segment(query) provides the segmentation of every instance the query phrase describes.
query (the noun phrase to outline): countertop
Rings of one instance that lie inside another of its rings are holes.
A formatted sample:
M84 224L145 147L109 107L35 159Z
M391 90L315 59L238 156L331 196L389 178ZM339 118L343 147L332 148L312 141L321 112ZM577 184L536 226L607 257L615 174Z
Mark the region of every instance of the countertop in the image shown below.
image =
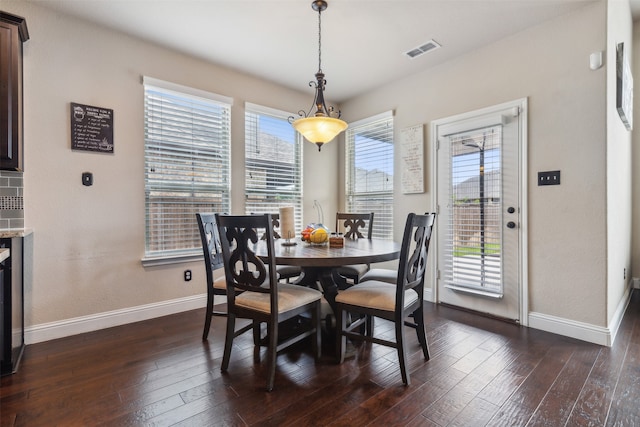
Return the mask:
M0 229L0 238L5 238L24 237L29 235L33 233L33 229L29 228L24 228L22 229Z

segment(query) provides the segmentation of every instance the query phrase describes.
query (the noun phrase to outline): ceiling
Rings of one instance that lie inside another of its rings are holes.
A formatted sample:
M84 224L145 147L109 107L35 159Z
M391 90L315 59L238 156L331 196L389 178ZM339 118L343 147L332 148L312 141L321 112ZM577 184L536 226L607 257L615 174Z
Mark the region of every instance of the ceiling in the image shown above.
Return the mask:
M373 88L418 72L550 19L594 2L595 0L328 0L329 7L322 15L322 68L326 75L326 97L334 103L339 103ZM310 0L27 0L49 9L81 18L200 58L298 90L312 91L308 85L318 68L318 14L312 10ZM413 59L408 58L404 53L432 39L443 46Z

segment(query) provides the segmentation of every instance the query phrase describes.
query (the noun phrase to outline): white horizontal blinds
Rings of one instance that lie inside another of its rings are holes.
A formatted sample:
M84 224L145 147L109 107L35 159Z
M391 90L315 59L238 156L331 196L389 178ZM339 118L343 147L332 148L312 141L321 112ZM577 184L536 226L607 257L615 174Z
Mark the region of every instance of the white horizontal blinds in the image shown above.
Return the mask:
M393 113L388 112L374 117L350 124L346 134L346 211L352 213L374 212L373 233L374 238L393 239L393 186L394 164Z
M201 245L195 212L230 212L230 103L217 100L218 96L203 97L206 93L185 88L189 93L182 93L176 90L179 86L145 78L144 90L145 110L145 194L146 216L146 256L151 257L201 253Z
M446 275L445 281L450 285L470 288L497 294L502 294L502 268L501 245L502 238L501 201L501 157L502 127L496 125L461 134L450 135L450 166L449 186L452 203L447 232L449 235L447 241L452 243L445 249Z
M279 207L294 206L295 227L298 231L302 229L302 195L302 140L289 123L288 118L291 114L262 106L246 103L245 108L245 208L246 214L279 213Z

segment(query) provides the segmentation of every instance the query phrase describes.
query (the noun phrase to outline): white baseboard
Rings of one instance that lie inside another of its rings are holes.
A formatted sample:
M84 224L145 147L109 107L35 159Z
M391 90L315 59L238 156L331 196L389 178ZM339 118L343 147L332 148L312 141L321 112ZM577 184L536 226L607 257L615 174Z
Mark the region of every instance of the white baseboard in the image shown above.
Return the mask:
M558 317L536 312L529 312L529 327L585 341L606 346L610 346L612 341L610 332L608 328L602 327Z
M611 332L611 341L608 346L612 345L616 337L625 312L630 302L633 289L633 286L627 286L626 291L622 298L619 302L618 306L609 324L609 329Z
M25 328L25 344L31 344L131 323L191 310L201 308L206 305L206 294L194 296L101 313L31 326ZM578 339L585 341L607 346L611 346L616 335L631 295L631 287L622 299L608 328L593 325L536 312L529 312L529 327ZM434 302L432 289L425 287L424 296L425 301ZM640 279L632 278L633 288L640 289Z
M69 336L127 324L200 308L206 307L206 294L199 295L117 310L36 325L25 328L25 344L32 344Z
M607 327L603 327L576 321L535 312L529 312L529 327L597 344L610 347L612 345L621 323L626 309L630 301L631 293L631 287L629 287L620 301L611 321Z

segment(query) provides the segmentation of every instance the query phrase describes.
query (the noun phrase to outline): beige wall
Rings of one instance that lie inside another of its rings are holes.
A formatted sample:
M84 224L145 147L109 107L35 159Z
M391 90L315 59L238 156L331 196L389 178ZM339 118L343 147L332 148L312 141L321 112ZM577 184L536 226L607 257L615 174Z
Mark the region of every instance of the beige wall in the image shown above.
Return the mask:
M33 287L26 290L26 327L198 295L205 292L204 264L192 263L143 269L141 262L144 252L144 161L143 90L140 78L145 75L233 97L232 122L232 208L234 213L244 213L244 102L250 102L287 111L296 111L309 105L313 94L292 91L75 19L53 13L42 7L17 1L2 1L2 9L26 18L31 38L24 46L25 140L25 224L35 230ZM114 109L114 155L109 155L71 151L69 107L70 101ZM310 198L305 207L305 222L315 221L316 215L312 207L313 199L321 201L326 215L335 215L337 177L326 170L337 163L337 144L328 144L319 154L314 145L304 144L305 194ZM83 171L94 172L94 186L86 187L80 183ZM193 269L193 281L184 283L182 274L185 269Z
M32 326L199 295L203 292L204 271L199 262L144 269L140 262L144 249L143 113L141 75L145 75L233 97L232 124L232 154L233 212L243 212L243 106L245 101L294 112L308 104L311 94L293 91L55 13L41 7L13 0L3 1L2 9L26 17L31 36L25 47L25 222L35 230L35 263L33 288L26 290L26 325ZM589 54L603 50L610 63L611 35L627 37L625 31L611 33L612 23L607 24L608 1L601 1L406 79L375 89L340 106L347 122L394 109L396 138L402 128L516 99L528 97L528 195L529 311L598 327L606 327L626 288L621 271L630 267L629 230L629 166L624 166L630 143L613 127L608 92L610 65L595 71L589 70ZM342 192L343 164L341 144L329 143L319 154L314 147L305 146L305 222L315 220L314 198L323 204L326 220L334 215ZM115 116L115 154L107 155L70 151L69 101L112 108ZM432 211L433 184L429 170L433 146L425 126L425 194L403 195L396 179L395 218L403 218L410 212ZM555 187L536 187L537 171L561 169L562 185ZM94 172L94 186L82 187L80 177L83 171ZM194 280L185 284L181 273L187 268L194 270ZM395 236L401 235L402 221L396 221ZM621 204L623 212L611 214Z
M340 105L348 122L390 109L395 110L396 140L401 129L421 123L427 125L433 120L525 97L529 100L528 133L529 311L604 327L607 323L606 288L607 284L606 161L605 91L606 67L592 72L589 68L589 53L606 50L606 3L600 2L528 30L409 78L385 86ZM401 194L397 179L394 217L401 218L411 211L432 211L433 183L429 177L433 142L427 139L425 149L426 193L416 195ZM555 187L537 187L537 171L556 170L562 171L562 185ZM396 220L396 236L403 224Z

